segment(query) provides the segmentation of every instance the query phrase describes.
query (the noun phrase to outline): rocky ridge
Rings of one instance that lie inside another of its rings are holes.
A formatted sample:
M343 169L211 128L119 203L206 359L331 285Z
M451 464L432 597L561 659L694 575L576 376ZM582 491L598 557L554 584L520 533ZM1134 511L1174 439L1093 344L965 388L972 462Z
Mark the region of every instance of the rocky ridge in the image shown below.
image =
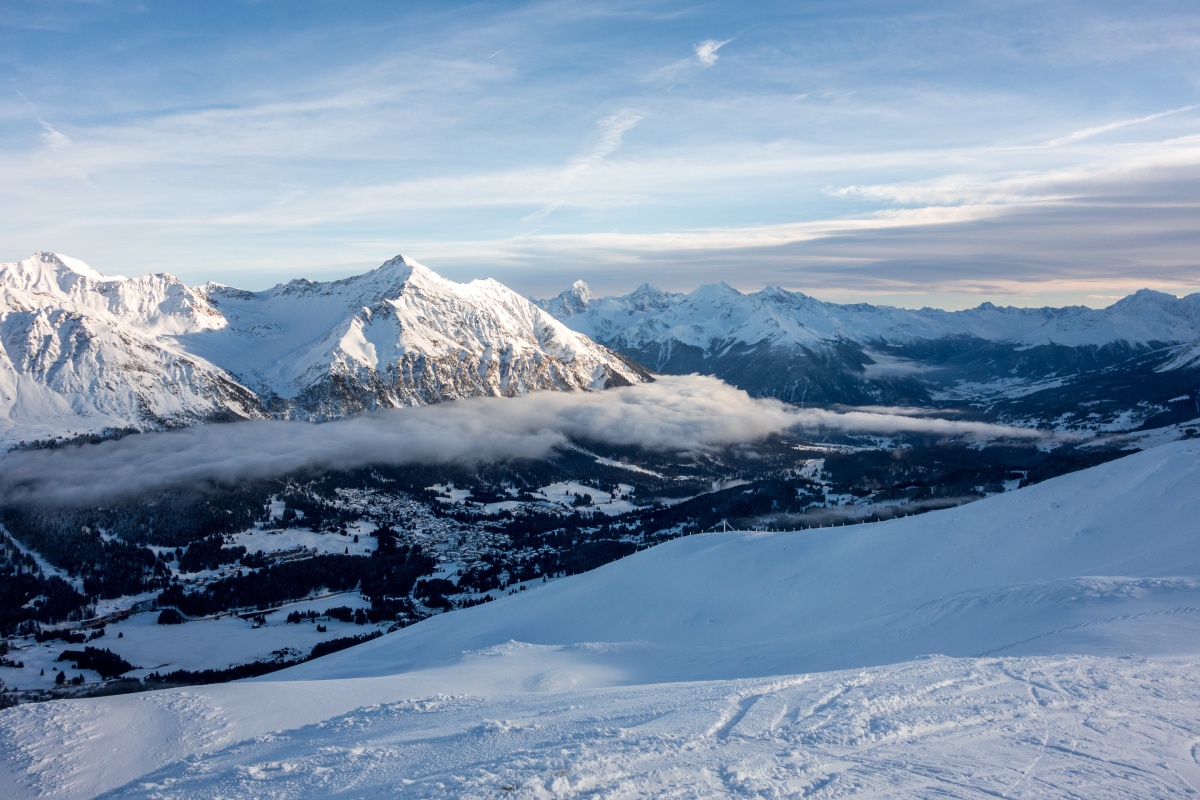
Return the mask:
M51 253L39 253L23 261L0 265L0 437L10 442L93 433L111 428L153 429L218 420L275 417L321 421L363 411L423 404L479 395L512 396L532 391L601 389L651 379L645 370L591 341L493 279L457 284L402 255L363 275L330 282L295 280L258 293L215 284L192 288L167 273L130 278L103 276L81 261Z

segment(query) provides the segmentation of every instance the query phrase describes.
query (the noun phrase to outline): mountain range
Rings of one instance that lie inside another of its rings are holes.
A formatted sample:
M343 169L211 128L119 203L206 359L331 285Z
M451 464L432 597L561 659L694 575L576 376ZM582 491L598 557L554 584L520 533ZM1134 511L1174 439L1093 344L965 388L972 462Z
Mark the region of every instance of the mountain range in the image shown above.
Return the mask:
M23 261L0 265L0 436L11 441L96 432L108 428L156 429L210 421L274 417L324 420L364 411L482 395L516 395L535 390L600 388L649 380L647 371L573 331L524 298L491 279L457 285L402 255L363 275L331 282L295 280L258 293L212 283L192 288L167 273L131 278L103 276L81 261L53 253L39 253Z
M100 433L113 429L159 429L212 421L264 418L326 420L361 412L475 396L511 396L533 391L597 389L652 380L652 373L713 375L752 394L804 405L903 405L954 411L1014 424L1073 429L1126 430L1185 421L1200 415L1200 293L1181 297L1143 289L1105 308L1012 308L986 304L964 311L830 303L775 287L745 294L721 282L682 295L643 285L628 295L596 298L582 281L553 299L530 301L491 279L458 284L401 255L364 274L328 283L297 279L257 293L212 283L192 288L168 273L129 278L103 276L81 261L49 252L0 266L0 440L9 444Z
M540 305L570 327L656 371L669 374L699 373L714 375L757 396L771 396L795 403L862 405L883 403L943 407L968 405L1004 420L1049 425L1137 426L1157 417L1196 416L1195 390L1200 386L1200 292L1183 297L1143 289L1107 307L1021 308L985 304L956 313L928 307L916 310L866 304L839 305L774 287L745 295L724 283L701 286L688 294L664 292L647 283L627 295L596 298L581 280L569 289ZM1172 403L1187 405L1173 412Z

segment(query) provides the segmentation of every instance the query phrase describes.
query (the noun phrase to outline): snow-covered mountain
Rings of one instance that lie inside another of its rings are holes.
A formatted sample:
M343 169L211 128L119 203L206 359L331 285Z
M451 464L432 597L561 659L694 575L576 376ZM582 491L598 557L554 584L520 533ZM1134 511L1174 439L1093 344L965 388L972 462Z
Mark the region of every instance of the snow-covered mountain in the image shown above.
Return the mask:
M701 286L689 294L666 293L647 283L627 295L594 299L585 283L578 280L570 289L539 305L593 338L636 350L659 344L674 343L710 352L733 344L819 347L842 341L864 344L901 344L955 337L967 337L1028 347L1048 345L1101 347L1114 344L1135 347L1200 340L1200 292L1181 298L1145 288L1102 310L1085 307L1043 308L998 307L990 303L956 313L928 307L916 310L865 304L843 305L823 302L804 294L773 287L746 295L723 283Z
M26 705L0 712L0 785L8 797L215 797L489 797L676 796L781 797L1172 797L1193 795L1200 776L1195 718L1200 708L1200 528L1200 442L1180 441L959 508L888 522L778 534L724 533L682 538L535 591L431 619L355 648L250 682L128 696Z
M264 416L258 397L225 370L181 345L183 337L212 334L228 324L202 294L168 275L150 275L132 279L102 276L80 261L49 253L40 253L22 261L0 265L0 436L5 440L28 439L125 427L161 426L188 420Z
M513 395L544 389L574 390L623 385L648 379L646 371L572 331L513 291L490 279L458 285L401 256L366 274L328 283L297 280L257 294L214 284L192 288L166 273L129 279L105 277L78 260L41 252L23 261L0 265L0 425L4 439L32 439L118 427L158 427L218 419L280 417L327 419L363 410L422 404L466 396Z
M1133 380L1120 371L1129 360L1157 354L1134 367L1148 394L1129 400L1154 405L1179 394L1179 376L1155 377L1174 370L1194 370L1195 361L1171 352L1200 344L1200 293L1181 298L1144 289L1104 309L998 307L989 303L958 313L929 308L914 310L864 304L838 305L774 287L746 295L723 283L703 286L688 294L665 293L646 283L628 295L595 299L582 281L557 297L539 304L574 329L660 372L713 374L756 395L774 396L791 402L936 404L945 401L965 401L990 406L1047 389L1062 390L1079 379L1117 368L1112 394Z

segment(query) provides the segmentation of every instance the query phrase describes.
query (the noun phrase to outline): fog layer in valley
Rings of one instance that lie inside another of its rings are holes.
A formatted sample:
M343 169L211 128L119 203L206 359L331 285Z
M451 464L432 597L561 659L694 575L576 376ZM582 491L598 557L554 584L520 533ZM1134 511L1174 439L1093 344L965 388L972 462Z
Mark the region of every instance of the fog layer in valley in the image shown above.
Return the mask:
M471 464L542 457L571 440L589 440L617 446L637 446L660 451L688 451L748 443L794 428L883 433L922 432L940 435L1042 439L1046 432L983 423L908 416L902 413L800 409L772 399L757 399L710 376L663 376L653 383L598 392L542 392L515 398L472 398L428 406L388 410L320 424L285 421L252 421L201 426L59 449L12 452L0 457L0 502L90 503L172 486L234 483L303 471L346 470L372 465Z

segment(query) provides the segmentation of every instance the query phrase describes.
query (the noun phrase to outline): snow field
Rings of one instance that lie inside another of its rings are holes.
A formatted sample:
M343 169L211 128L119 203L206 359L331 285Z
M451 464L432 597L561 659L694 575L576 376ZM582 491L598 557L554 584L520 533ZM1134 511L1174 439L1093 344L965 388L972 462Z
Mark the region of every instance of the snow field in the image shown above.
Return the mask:
M292 682L261 687L276 703L314 702L316 722L244 737L248 685L148 694L134 710L130 703L102 709L60 702L50 722L63 739L38 751L21 750L27 775L15 798L75 789L61 796L89 796L111 785L112 771L133 779L106 797L171 799L204 797L489 798L656 797L835 798L1021 797L1158 798L1193 796L1200 777L1195 753L1200 734L1193 712L1200 700L1195 666L1076 656L1011 659L926 659L899 665L821 674L490 697L433 693L399 700L377 680L360 685L360 701L373 692L379 701L326 716L334 705ZM97 764L85 754L116 725L152 726L153 736L138 736L114 750L110 764ZM27 706L10 715L0 745L37 738L46 718ZM166 765L137 776L130 763ZM208 753L179 760L180 752Z
M157 625L157 611L136 614L123 621L107 624L105 637L75 646L58 640L41 643L28 639L19 640L8 658L25 663L23 669L6 668L0 675L9 689L47 689L53 687L56 674L61 669L69 678L81 673L89 684L99 682L99 676L93 671L75 669L71 662L55 660L63 650L80 650L88 646L108 649L139 668L126 673L124 677L142 678L153 672L165 673L180 669L194 670L217 669L268 659L282 650L291 658L307 656L313 647L321 641L368 633L387 625L359 625L328 619L318 621L328 630L321 634L313 623L286 624L286 616L293 611L322 613L330 607L369 608L370 604L356 592L343 592L285 605L265 616L267 624L257 627L251 621L231 615L188 622L181 625Z
M226 546L243 545L249 554L261 551L266 554L290 551L300 548L322 554L336 554L369 555L375 540L369 537L375 527L369 524L358 524L347 528L347 535L293 528L274 530L249 530L227 537ZM357 533L360 540L356 543L353 538Z

